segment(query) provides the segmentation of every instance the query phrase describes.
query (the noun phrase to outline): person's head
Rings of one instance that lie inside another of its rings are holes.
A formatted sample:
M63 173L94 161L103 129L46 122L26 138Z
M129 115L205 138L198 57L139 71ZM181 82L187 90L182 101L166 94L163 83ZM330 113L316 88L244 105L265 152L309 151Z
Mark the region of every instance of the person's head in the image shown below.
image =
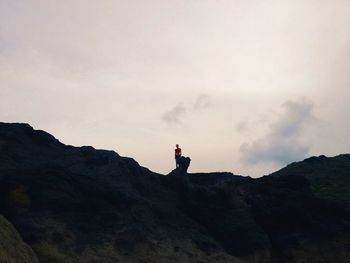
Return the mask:
M179 148L179 144L176 144L176 148Z

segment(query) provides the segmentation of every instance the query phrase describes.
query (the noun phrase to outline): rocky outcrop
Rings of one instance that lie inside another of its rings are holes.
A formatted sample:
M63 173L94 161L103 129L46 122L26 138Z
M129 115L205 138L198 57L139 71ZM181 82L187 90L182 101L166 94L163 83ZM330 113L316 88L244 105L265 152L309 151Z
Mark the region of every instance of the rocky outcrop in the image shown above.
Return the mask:
M179 166L168 174L167 176L172 177L182 178L186 180L187 180L187 175L188 177L187 171L190 165L191 159L188 157L181 156L180 158L179 156L178 162Z
M112 262L247 262L251 263L328 262L349 262L349 216L341 204L315 196L310 185L310 180L302 176L269 176L257 179L233 175L229 173L187 174L187 169L178 169L168 176L157 174L141 166L132 159L119 156L116 152L95 149L91 147L76 147L64 145L52 136L42 131L35 131L27 124L4 124L0 125L0 211L16 228L26 243L32 247L41 262L83 263Z
M39 263L39 262L31 247L24 243L22 239L16 230L4 217L0 215L0 262L3 263Z

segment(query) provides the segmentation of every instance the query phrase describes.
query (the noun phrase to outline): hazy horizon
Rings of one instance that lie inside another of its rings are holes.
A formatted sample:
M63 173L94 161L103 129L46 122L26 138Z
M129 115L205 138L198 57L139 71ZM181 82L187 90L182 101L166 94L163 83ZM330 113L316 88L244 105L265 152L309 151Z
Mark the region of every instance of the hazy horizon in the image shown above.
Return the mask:
M330 156L349 152L350 140L349 104L350 2L343 0L328 1L324 0L294 1L290 0L246 1L237 0L201 1L194 0L167 2L157 0L147 1L77 0L54 2L39 0L16 1L0 0L0 122L23 122L51 133L63 143L77 146L91 145L97 148L114 150L123 156L132 157L142 165L156 172L166 174L174 168L174 146L179 143L184 155L192 158L189 172L227 171L243 175L260 176L275 171L291 162L322 154Z

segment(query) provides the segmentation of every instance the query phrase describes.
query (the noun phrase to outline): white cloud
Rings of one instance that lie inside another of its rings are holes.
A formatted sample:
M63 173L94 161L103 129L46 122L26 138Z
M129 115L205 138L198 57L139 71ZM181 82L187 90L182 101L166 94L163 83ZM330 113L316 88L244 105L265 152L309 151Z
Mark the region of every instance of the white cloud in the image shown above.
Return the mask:
M299 101L288 101L283 104L283 110L278 117L277 120L270 125L268 133L263 137L256 140L250 143L245 143L241 145L240 149L242 156L242 160L247 163L252 165L262 163L274 163L280 165L284 165L304 158L308 156L311 147L310 143L302 140L302 137L305 127L315 120L312 112L313 110L313 103L304 99Z
M198 96L194 104L193 105L193 110L197 111L201 111L206 109L210 107L212 105L212 101L210 96L205 94L203 94Z
M171 125L175 125L182 124L182 117L186 114L187 110L183 104L181 103L180 103L162 115L162 120Z
M193 114L201 112L205 110L206 110L212 106L212 99L209 95L205 94L201 94L195 99L194 103L186 105L182 102L178 104L174 107L167 111L162 115L162 120L168 124L173 125L183 125L185 117L189 115L189 114Z

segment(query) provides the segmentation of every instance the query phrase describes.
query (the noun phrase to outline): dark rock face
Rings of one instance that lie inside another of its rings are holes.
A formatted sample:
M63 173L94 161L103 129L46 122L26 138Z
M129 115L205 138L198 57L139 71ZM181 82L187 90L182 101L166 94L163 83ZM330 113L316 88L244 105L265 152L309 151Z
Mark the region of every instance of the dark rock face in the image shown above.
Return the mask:
M185 158L183 165L166 176L154 173L138 165L136 161L120 156L114 152L95 149L91 147L78 147L66 146L47 133L33 130L29 125L0 123L0 211L15 227L26 243L32 247L40 262L90 263L99 262L269 262L275 263L304 262L349 262L350 228L350 217L342 203L315 197L310 180L302 176L289 175L281 176L269 176L257 179L239 176L228 173L186 174L191 160Z

